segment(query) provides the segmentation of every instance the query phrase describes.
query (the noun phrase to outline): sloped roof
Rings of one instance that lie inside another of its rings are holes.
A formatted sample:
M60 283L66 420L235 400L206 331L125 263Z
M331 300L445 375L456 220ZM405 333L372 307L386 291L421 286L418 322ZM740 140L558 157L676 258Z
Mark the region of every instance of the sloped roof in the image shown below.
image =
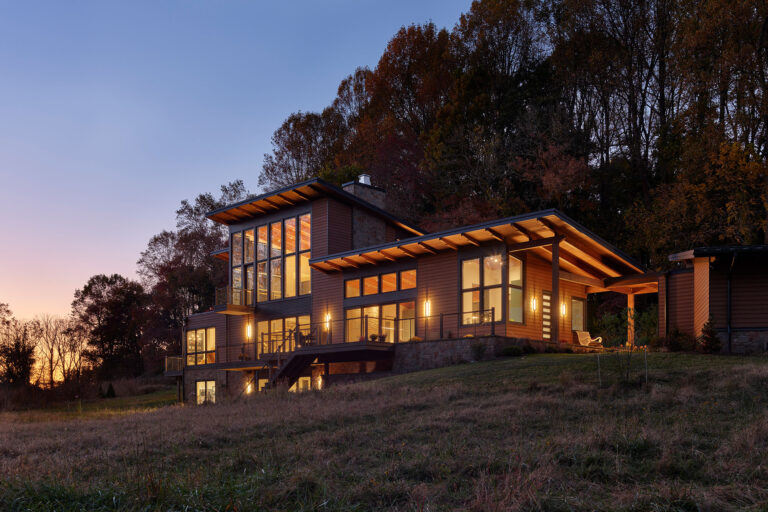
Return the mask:
M425 232L416 226L407 222L344 190L319 178L315 178L306 181L251 197L239 202L225 206L207 213L207 218L225 225L235 224L268 213L298 204L328 196L349 204L363 208L393 225L405 230L414 235L423 235Z

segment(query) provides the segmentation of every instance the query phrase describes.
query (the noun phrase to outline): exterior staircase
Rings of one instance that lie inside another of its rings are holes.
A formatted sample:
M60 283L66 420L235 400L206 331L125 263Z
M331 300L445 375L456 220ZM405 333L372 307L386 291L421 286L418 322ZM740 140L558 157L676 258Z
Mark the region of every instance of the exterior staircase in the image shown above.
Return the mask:
M317 356L314 352L292 352L288 358L274 373L268 384L268 388L274 388L279 384L283 384L290 387L297 381L304 370L313 363Z

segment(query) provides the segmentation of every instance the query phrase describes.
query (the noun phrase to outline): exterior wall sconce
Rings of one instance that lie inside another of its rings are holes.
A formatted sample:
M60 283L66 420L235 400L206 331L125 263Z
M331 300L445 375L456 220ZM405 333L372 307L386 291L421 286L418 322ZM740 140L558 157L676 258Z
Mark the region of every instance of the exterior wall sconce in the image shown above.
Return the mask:
M534 296L534 298L532 298L530 303L531 311L535 313L537 310L537 300Z
M425 317L427 317L431 316L431 301L429 300L425 300L424 305L424 313Z
M326 331L329 331L330 329L331 317L330 313L326 313L324 320L324 327Z
M253 386L252 382L249 382L246 387L246 394L252 394L253 390Z
M252 327L250 323L249 322L246 326L246 336L248 341L252 340L251 339L252 331Z
M567 310L566 308L566 304L563 302L561 305L560 311L562 316L565 317L566 315Z

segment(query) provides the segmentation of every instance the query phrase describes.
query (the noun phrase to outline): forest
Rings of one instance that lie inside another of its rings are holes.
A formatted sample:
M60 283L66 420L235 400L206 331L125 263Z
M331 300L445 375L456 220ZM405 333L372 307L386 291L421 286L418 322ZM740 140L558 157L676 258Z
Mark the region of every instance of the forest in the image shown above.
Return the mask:
M706 244L768 244L768 3L755 0L523 0L479 0L449 30L430 23L403 26L388 42L375 68L356 68L339 84L337 96L321 112L294 112L276 129L257 181L262 191L318 176L340 185L365 171L388 190L388 210L429 230L554 207L560 209L656 271L668 268L667 254ZM205 218L205 212L249 196L242 180L223 185L218 196L208 192L180 203L176 227L153 236L137 262L139 281L117 275L94 275L75 293L70 317L18 320L0 303L0 384L51 389L64 386L68 393L82 393L83 382L161 372L163 355L177 353L185 316L212 307L215 287L226 282L225 270L209 253L226 245L226 231Z

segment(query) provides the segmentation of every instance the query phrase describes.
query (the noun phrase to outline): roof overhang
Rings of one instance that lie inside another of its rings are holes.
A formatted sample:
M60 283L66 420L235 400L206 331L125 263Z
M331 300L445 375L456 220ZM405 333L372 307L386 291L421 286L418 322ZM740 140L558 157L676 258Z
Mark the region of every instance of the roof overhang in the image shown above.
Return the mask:
M552 262L552 245L557 240L560 265L564 275L591 285L605 287L605 280L632 275L643 275L646 271L640 264L599 237L557 210L546 210L477 224L322 257L313 258L309 263L313 268L329 273L421 257L494 242L505 242L508 251L530 251Z
M348 204L354 205L365 209L388 222L416 236L424 234L423 230L394 216L387 212L319 178L316 178L257 196L250 197L245 200L208 212L206 216L213 221L227 225L235 224L266 214L324 197L332 197Z
M229 261L229 248L225 248L214 251L211 252L210 255L215 258L224 261Z

